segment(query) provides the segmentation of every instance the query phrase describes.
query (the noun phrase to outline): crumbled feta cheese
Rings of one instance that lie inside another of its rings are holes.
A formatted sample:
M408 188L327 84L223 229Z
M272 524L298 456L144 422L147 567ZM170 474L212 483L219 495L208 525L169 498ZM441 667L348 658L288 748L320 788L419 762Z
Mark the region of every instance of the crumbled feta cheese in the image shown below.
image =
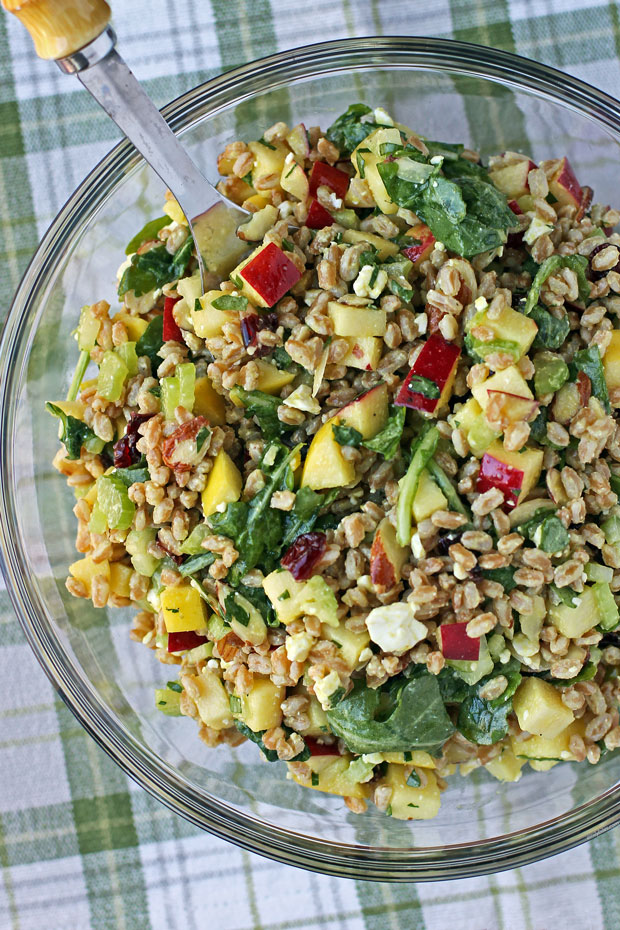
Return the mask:
M402 654L423 640L428 632L426 626L415 618L415 609L413 604L397 602L393 604L382 606L371 610L366 619L366 624L372 641L379 645L383 651L397 655Z
M330 709L330 696L341 687L340 679L338 674L334 669L325 676L314 683L314 693L324 710Z
M271 445L265 454L263 461L263 465L267 467L271 467L274 463L277 455L278 450L276 445Z
M475 310L480 312L485 310L488 306L488 302L484 296L480 296L475 299L474 304Z
M160 596L151 588L146 595L146 600L154 610L158 614L161 608L160 601Z
M444 159L442 155L436 155L430 158L430 164L434 165L438 165L442 164Z
M314 414L318 414L322 411L319 402L312 396L309 385L302 384L290 394L287 398L283 400L283 405L296 409Z
M444 243L440 241L436 241L434 245L434 249L438 251L445 251L446 249Z
M333 209L338 210L343 207L343 200L336 195L334 191L329 191L327 197L324 199L327 199L328 203Z
M422 543L418 531L412 534L411 541L411 548L414 556L419 559L423 559L426 555L426 551Z
M220 665L219 661L218 660L214 658L210 658L206 663L206 667L210 669L218 669Z
M532 220L523 238L528 245L532 245L538 238L553 231L553 227L542 220L539 217L535 216Z
M314 639L307 631L302 632L288 636L285 641L285 646L288 659L291 661L305 662L314 644Z
M371 753L369 754L363 754L361 758L362 758L363 762L374 765L380 764L384 761L383 758L383 754L379 753Z
M295 163L295 157L293 153L289 152L286 156L284 162L284 167L292 167Z
M279 205L278 210L280 217L286 218L292 214L294 210L294 205L291 201L285 200Z
M225 501L221 503L216 505L216 511L220 513L223 513L226 509L228 505Z
M377 124L384 126L394 126L394 121L384 108L379 107L374 109L374 119Z
M427 331L428 325L428 317L426 313L421 313L416 315L415 320L418 332L420 335L424 335Z
M369 297L376 300L380 295L387 284L388 280L388 275L382 268L377 272L374 283L371 287L370 283L371 279L375 273L375 268L370 265L364 265L353 284L353 289L356 295L362 297Z

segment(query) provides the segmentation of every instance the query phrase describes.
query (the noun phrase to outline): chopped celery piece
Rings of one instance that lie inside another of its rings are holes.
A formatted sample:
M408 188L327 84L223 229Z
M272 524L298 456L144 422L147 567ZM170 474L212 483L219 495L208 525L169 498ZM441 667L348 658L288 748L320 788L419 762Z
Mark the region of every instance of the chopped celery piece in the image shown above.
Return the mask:
M85 373L90 362L90 354L88 350L83 350L80 355L66 398L68 401L72 401L76 400Z
M596 582L593 587L594 594L597 605L599 620L598 627L604 631L609 631L615 629L620 619L620 613L613 594L608 583L602 582Z
M208 536L212 535L213 531L206 523L198 523L182 544L180 548L182 554L193 555L201 554L206 551L202 547L201 542Z
M179 404L180 391L178 378L174 376L162 378L160 385L161 390L160 397L161 409L166 419L169 420L174 420L174 410Z
M101 535L105 532L108 527L107 519L106 516L96 502L91 512L90 522L88 526L89 532Z
M133 567L138 573L147 577L151 577L158 567L161 560L149 554L147 550L149 545L156 540L157 530L151 526L141 530L132 530L128 533L125 544L128 553L130 554Z
M598 563L590 562L585 565L584 569L587 579L594 582L603 582L610 583L613 578L613 569L607 566Z
M115 351L120 357L126 366L130 377L132 377L138 373L138 357L136 351L136 342L128 341L116 347Z
M422 472L434 454L439 437L439 433L436 427L426 423L413 448L413 455L407 471L399 483L399 495L397 505L397 519L396 534L399 545L408 547L411 543L412 525L412 512L413 502Z
M97 504L107 520L109 528L122 530L130 528L135 512L135 505L129 498L127 488L120 478L111 475L104 475L97 479Z
M84 442L84 448L89 452L93 454L97 454L102 451L105 445L105 441L94 435L93 435L86 438Z
M193 363L185 363L178 366L176 370L176 375L178 379L180 392L179 399L179 403L189 412L193 411L196 374L196 370Z
M228 633L230 632L230 626L224 622L222 618L214 612L209 619L207 625L207 632L210 639L216 641L224 637Z
M114 403L120 399L125 381L128 375L128 370L126 365L120 356L114 350L107 350L104 353L100 366L97 382L97 391L102 397Z
M181 693L174 691L169 688L155 690L155 702L157 709L169 716L181 716L180 703Z
M82 308L79 323L77 329L77 339L80 350L90 352L95 346L96 342L101 326L101 320L97 318L91 307L87 305Z
M211 657L213 653L213 642L207 642L195 647L187 652L185 656L185 661L191 664L196 664L197 662L205 660Z
M604 532L607 543L613 545L620 542L620 516L613 512L601 525L601 528Z

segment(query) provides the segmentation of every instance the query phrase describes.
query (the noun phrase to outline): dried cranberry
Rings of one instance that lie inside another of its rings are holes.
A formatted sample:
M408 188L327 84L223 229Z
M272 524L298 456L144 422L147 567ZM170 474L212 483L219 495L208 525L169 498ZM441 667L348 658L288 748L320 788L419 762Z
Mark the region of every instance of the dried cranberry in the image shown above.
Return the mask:
M449 547L459 541L462 534L461 531L451 531L440 536L437 544L437 548L442 555L448 555Z
M276 312L269 312L261 315L255 314L249 314L241 318L241 329L244 346L252 346L256 345L258 331L265 329L275 332L278 326L278 317ZM271 348L267 346L260 346L255 354L256 358L271 352Z
M608 274L610 270L616 271L620 271L620 247L611 243L602 243L594 248L590 254L588 264L588 278L592 281L596 281L602 279ZM597 253L609 247L615 248L619 254L619 261L613 268L600 271L596 270L592 267L592 260Z
M328 744L319 743L317 739L312 737L306 736L304 739L306 746L310 752L311 756L330 755L341 755L338 747L338 743Z
M316 566L326 549L326 537L324 533L316 532L311 532L300 535L287 550L281 561L283 566L289 570L296 581L305 581L311 577Z
M139 426L150 418L154 414L140 414L132 413L124 435L113 445L114 460L114 466L118 468L126 468L137 463L141 459L141 454L137 449L137 443L141 437L138 431Z

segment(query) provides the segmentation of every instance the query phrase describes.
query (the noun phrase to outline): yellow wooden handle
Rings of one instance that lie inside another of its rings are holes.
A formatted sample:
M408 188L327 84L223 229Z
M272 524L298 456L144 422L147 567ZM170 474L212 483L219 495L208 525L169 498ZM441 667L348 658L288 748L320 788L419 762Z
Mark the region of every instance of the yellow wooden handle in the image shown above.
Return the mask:
M105 0L0 0L4 9L16 15L24 25L34 41L36 51L40 58L55 60L69 56L93 40L104 30L110 19L110 8Z

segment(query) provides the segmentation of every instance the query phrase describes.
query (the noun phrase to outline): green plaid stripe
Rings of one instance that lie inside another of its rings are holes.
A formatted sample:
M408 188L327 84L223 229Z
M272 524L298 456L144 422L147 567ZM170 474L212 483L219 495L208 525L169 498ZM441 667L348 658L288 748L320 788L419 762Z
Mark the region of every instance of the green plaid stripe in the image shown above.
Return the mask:
M333 928L337 930L418 930L456 925L483 930L542 930L562 923L585 930L615 930L620 924L620 835L617 831L555 859L496 876L438 885L400 886L344 881L296 871L248 854L196 830L133 785L82 730L48 684L27 647L4 592L0 591L0 868L0 928L15 930L113 930L193 930L206 925L224 930L257 930ZM317 0L311 5L263 0L179 0L175 3L137 1L118 5L116 23L124 54L159 105L200 81L247 60L307 42L356 35L443 35L518 52L568 70L620 96L620 18L617 5L581 0L393 0ZM118 137L115 129L86 94L48 64L33 60L29 42L16 23L0 16L0 280L5 306L40 237L68 194ZM510 94L498 91L497 106L511 107ZM522 135L521 114L513 108L515 132Z

